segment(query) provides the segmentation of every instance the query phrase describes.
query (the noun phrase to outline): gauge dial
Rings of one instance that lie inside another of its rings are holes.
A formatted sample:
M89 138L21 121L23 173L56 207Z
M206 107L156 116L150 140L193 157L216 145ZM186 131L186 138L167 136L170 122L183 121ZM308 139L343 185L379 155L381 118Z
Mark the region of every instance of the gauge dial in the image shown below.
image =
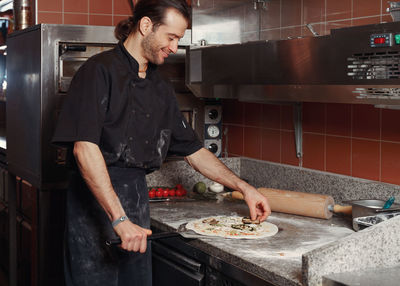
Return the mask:
M209 127L208 125L207 132L208 136L212 137L210 138L215 138L219 136L220 132L220 130L218 126L214 125L210 125Z

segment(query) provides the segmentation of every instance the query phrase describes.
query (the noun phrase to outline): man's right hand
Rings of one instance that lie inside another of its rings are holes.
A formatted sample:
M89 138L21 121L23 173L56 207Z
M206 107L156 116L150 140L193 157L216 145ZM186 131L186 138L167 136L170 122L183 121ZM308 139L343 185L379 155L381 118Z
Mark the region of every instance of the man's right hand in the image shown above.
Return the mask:
M149 229L143 228L137 225L132 223L132 222L128 220L121 223L114 227L114 229L119 237L120 237L122 242L120 247L125 250L130 251L144 253L146 252L147 244L147 236L151 235L152 231Z

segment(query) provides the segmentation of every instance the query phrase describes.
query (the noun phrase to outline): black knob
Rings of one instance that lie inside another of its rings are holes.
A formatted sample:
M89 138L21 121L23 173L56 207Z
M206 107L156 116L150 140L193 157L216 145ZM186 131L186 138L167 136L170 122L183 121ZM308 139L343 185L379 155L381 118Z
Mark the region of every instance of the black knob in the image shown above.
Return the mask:
M208 114L209 118L214 120L214 119L218 118L218 114L219 115L217 110L215 109L211 109Z
M213 143L208 146L208 150L213 153L216 153L218 151L218 147L217 144Z

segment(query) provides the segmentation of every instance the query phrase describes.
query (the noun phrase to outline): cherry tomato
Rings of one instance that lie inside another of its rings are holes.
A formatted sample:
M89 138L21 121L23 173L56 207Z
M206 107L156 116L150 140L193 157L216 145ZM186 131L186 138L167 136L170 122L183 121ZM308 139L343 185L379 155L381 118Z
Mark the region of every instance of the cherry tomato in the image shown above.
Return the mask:
M178 189L179 190L176 190L175 194L176 192L176 196L180 197L184 194L182 194L182 190Z
M168 195L172 197L176 195L176 193L175 189L169 189L168 194Z
M156 193L154 189L151 189L149 192L149 198L154 198L156 195Z
M156 197L162 197L162 195L163 195L161 190L159 188L155 193Z
M164 197L168 197L169 194L168 189L164 189L162 192L162 196Z

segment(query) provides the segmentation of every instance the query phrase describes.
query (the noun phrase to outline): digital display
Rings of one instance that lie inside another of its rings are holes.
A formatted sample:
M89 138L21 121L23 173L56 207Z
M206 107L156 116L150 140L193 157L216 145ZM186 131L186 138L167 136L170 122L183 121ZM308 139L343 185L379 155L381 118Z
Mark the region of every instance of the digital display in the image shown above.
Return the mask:
M387 40L383 37L377 37L379 38L374 38L374 43L377 44L384 44L386 41Z
M380 34L372 34L370 37L370 46L375 48L382 47L389 47L393 45L393 34L391 33L384 33Z

